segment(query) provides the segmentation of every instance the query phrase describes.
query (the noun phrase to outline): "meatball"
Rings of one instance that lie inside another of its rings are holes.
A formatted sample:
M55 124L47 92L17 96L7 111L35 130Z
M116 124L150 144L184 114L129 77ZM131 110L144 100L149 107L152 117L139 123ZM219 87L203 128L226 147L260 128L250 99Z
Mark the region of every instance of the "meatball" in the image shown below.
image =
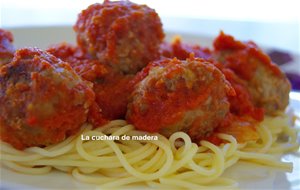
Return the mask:
M79 131L83 123L86 122L89 108L94 101L95 96L90 83L83 81L72 69L68 64L45 52L36 48L26 48L17 50L12 61L8 64L0 68L0 120L1 140L10 143L16 148L21 149L33 146L44 146L60 142L69 136Z
M288 104L289 100L289 94L291 86L286 76L276 65L272 63L270 58L258 48L258 46L252 42L243 43L234 39L234 38L221 32L214 42L214 57L228 68L230 68L240 79L244 81L246 87L249 92L255 106L263 108L266 114L271 115L275 114L279 110L284 110Z
M1 66L10 62L13 57L15 51L13 45L12 46L13 40L13 35L8 31L4 30L0 28L0 66Z
M80 48L77 47L70 44L64 43L60 43L49 47L46 51L68 63L81 78L94 83L98 78L104 76L108 72L105 66L98 61L99 60L92 59L87 55L82 52ZM95 127L101 126L108 121L103 117L103 113L100 107L97 102L94 102L92 106L90 107L88 117L88 121Z
M229 104L227 95L234 95L234 91L226 80L223 74L214 65L202 59L192 57L184 61L181 61L175 58L153 62L139 73L138 77L142 79L135 87L128 107L127 116L127 120L134 125L138 129L150 132L158 132L168 136L177 131L183 131L188 133L193 140L198 140L209 135L213 130L225 117L229 110Z
M145 66L151 61L159 57L159 46L164 36L162 28L162 24L158 15L154 10L144 5L139 5L126 1L115 1L117 2L104 1L104 4L95 4L91 5L85 10L83 10L79 16L74 28L77 34L77 41L79 45L84 51L94 57L97 57L101 62L111 66L115 70L127 74L134 74Z

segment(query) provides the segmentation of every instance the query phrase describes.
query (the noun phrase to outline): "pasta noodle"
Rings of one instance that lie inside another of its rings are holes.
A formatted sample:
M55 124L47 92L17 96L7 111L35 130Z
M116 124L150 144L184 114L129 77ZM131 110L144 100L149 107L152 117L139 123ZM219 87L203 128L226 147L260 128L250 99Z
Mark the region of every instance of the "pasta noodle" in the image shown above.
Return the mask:
M16 150L9 144L1 142L1 160L2 164L11 169L22 173L33 174L42 174L50 172L54 168L61 171L71 173L73 177L82 182L100 185L102 187L116 187L139 184L157 188L163 188L213 189L218 187L234 189L238 187L237 181L227 178L221 176L225 170L239 161L246 161L275 167L288 171L292 171L292 163L281 162L278 157L273 153L280 154L298 149L299 145L297 141L297 129L292 127L290 122L291 116L281 113L274 117L268 117L256 127L261 138L256 142L251 142L239 144L233 136L226 134L218 134L219 138L226 142L218 146L206 141L201 141L199 145L193 143L188 135L183 132L175 132L169 139L159 134L152 134L135 130L133 126L128 124L123 120L114 120L104 126L94 129L88 124L84 125L80 133L67 139L61 143L43 148L35 147L28 148L23 151ZM88 140L88 137L105 135L123 137L146 136L152 137L157 136L158 140L128 140L121 138L118 140Z

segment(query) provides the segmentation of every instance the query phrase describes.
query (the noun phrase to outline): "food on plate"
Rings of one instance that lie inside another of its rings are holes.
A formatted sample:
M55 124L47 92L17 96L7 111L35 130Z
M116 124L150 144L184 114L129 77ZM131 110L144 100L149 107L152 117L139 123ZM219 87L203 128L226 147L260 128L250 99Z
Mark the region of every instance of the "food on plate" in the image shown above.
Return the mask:
M125 119L129 97L133 90L135 84L133 80L135 76L129 74L125 75L118 73L116 73L109 68L108 71L103 77L98 80L94 82L94 90L96 94L96 101L102 109L103 114L106 118L110 120L117 119Z
M243 42L235 40L232 36L224 34L222 31L214 42L214 55L216 59L232 70L244 81L253 101L256 106L264 108L266 114L274 114L279 110L283 110L287 107L289 99L289 94L291 86L286 76L276 65L272 63L270 58L253 42Z
M1 139L20 149L33 146L44 146L60 142L69 136L77 133L84 122L86 122L89 108L94 100L95 96L89 83L82 80L71 68L68 64L45 52L36 48L26 48L17 50L12 61L0 68L0 105L1 103L0 112Z
M211 57L212 52L209 48L201 47L200 45L196 44L193 45L189 44L183 43L181 38L179 36L175 36L171 43L165 42L162 43L160 47L160 53L162 57L170 58L174 58L175 57L181 60L184 60L190 57L190 54L193 53L195 57L200 57L206 59L212 58Z
M80 47L65 43L61 43L52 46L47 49L48 52L63 60L64 61L68 62L75 71L77 73L84 79L93 83L93 89L95 93L96 97L96 103L101 107L101 111L104 117L110 120L124 118L127 110L128 99L133 89L134 84L132 80L134 77L134 75L130 74L125 75L121 73L115 71L110 67L104 64L97 59L91 57L83 52Z
M49 47L46 51L50 53L60 59L70 64L70 65L78 75L79 75L84 79L91 82L95 81L98 78L102 76L108 72L106 68L103 64L101 64L99 60L90 58L89 55L86 54L77 46L63 42L63 43L53 45Z
M292 163L284 162L272 155L298 150L297 130L294 126L297 119L292 112L283 113L287 105L290 85L286 77L253 42L241 42L223 32L214 40L214 49L184 43L178 36L173 42L163 41L164 35L159 17L155 11L145 5L139 5L126 1L105 1L101 4L96 3L81 12L74 27L77 37L77 44L69 44L64 42L51 46L44 51L37 48L25 48L14 51L12 44L12 34L0 29L0 98L1 164L6 167L25 174L44 174L56 169L70 174L77 180L107 188L115 188L138 184L154 188L169 189L181 188L188 189L225 188L231 189L237 186L236 181L222 176L226 170L240 161L262 164L292 172Z
M150 132L157 132L169 136L175 132L180 131L186 132L192 139L197 140L201 139L210 135L214 128L218 126L224 119L229 111L229 102L226 96L235 95L234 91L219 69L209 62L199 58L190 57L184 61L176 59L169 59L153 62L147 66L144 70L139 73L141 80L136 86L132 94L131 100L128 106L127 117L128 121L134 125L138 129Z
M103 4L93 4L81 12L73 29L76 31L78 44L83 50L92 56L97 58L102 62L112 67L117 71L124 73L134 74L148 64L148 62L158 58L159 54L159 46L164 36L160 19L156 12L152 9L145 5L139 5L126 1L111 2L105 0Z
M13 37L11 33L11 32L4 30L0 28L0 66L1 66L10 62L13 56L15 50L12 44L13 42Z

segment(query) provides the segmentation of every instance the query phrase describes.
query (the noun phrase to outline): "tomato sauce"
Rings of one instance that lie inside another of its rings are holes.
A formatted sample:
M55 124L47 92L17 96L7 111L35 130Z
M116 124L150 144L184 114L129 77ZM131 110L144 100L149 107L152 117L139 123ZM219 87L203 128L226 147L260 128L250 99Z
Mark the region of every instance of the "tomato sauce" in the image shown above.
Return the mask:
M186 44L182 42L180 37L176 37L171 44L167 43L163 43L161 46L161 53L162 57L173 58L175 57L181 60L184 60L190 57L190 54L193 53L195 57L207 59L211 58L211 53L212 53L210 49L202 47L198 45L194 45Z
M269 56L262 52L254 42L249 42L243 43L234 39L232 36L224 34L222 31L219 36L214 40L214 46L216 51L223 51L225 58L226 66L230 68L236 72L240 77L246 80L250 80L254 75L258 64L258 60L264 64L274 75L281 76L282 74L280 70L277 66L273 64ZM226 51L230 51L229 55L226 55Z

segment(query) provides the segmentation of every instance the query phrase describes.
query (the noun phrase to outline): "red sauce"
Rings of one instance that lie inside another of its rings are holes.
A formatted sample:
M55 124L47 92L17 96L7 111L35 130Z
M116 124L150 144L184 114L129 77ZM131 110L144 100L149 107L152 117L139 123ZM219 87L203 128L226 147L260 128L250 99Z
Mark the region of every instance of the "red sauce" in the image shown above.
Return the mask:
M130 75L125 76L121 74L109 72L104 77L94 82L94 89L96 96L96 101L102 109L103 114L106 118L111 120L116 119L124 119L127 109L128 99L132 91L134 86L134 82L132 80L134 76Z
M110 120L108 120L105 118L104 118L102 109L99 106L96 102L94 102L89 109L88 118L88 122L92 124L94 128L100 127L101 126L108 122Z
M223 52L225 60L222 60L225 62L226 66L230 68L236 72L240 77L246 80L250 80L253 77L257 67L258 61L264 64L269 70L273 72L274 75L280 76L283 74L278 67L272 63L268 55L262 52L254 42L249 42L243 43L240 41L235 40L232 36L224 34L225 33L221 32L214 42L214 47L217 52Z
M228 114L227 119L226 119L224 124L216 128L215 132L218 133L223 133L228 134L234 136L238 143L243 143L251 141L255 141L259 139L259 135L256 129L256 127L258 124L258 122L250 117L246 115L244 116L237 116L232 114Z
M190 57L190 54L193 53L195 57L202 58L206 59L211 58L211 50L207 48L204 48L198 45L194 45L186 44L181 41L181 38L175 38L173 42L171 44L165 43L164 42L161 46L161 54L163 57L172 58L176 57L177 58L181 60L184 60Z
M230 109L232 113L242 116L243 115L248 115L255 119L259 121L262 121L264 117L264 110L263 108L259 108L255 106L248 90L246 86L230 69L224 68L223 67L222 71L226 78L230 83L234 89L236 93L236 96L231 96L229 97L230 105Z
M99 77L103 76L104 75L108 72L106 67L96 59L93 59L89 57L89 55L83 53L81 49L75 46L66 43L62 43L53 46L47 49L48 52L64 61L68 62L75 71L79 75L86 80L93 82L94 81Z

